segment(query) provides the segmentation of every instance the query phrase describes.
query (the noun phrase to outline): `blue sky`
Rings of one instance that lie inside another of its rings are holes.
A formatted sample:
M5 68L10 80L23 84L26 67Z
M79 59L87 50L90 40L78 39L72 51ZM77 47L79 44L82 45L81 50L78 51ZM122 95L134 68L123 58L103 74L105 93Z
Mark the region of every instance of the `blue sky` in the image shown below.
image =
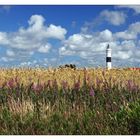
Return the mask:
M130 6L100 5L101 6L96 5L76 6L72 5L54 6L41 5L33 6L22 6L15 5L11 6L0 6L0 67L11 67L28 66L32 67L37 66L41 66L46 67L51 66L53 67L68 63L72 63L77 65L79 67L105 67L105 52L107 44L110 44L112 51L112 61L114 67L129 67L133 66L140 67L140 6Z

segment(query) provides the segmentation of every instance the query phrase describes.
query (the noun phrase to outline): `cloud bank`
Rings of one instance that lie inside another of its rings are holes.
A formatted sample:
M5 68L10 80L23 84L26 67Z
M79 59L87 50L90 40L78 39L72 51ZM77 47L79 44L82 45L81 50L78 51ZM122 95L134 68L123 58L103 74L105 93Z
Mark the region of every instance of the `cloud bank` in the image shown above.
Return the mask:
M91 65L94 66L105 66L105 57L106 57L105 53L107 44L110 44L112 51L112 57L113 65L116 66L139 65L140 61L140 47L137 47L140 45L140 41L138 36L140 35L140 22L138 21L131 24L125 30L114 32L107 28L103 30L88 32L88 26L80 27L87 32L82 31L78 33L75 33L69 36L66 35L68 31L63 26L59 25L52 24L48 25L45 24L45 18L41 15L32 15L28 21L28 28L20 27L17 31L13 32L0 32L0 46L6 48L5 55L0 58L0 61L7 63L13 61L20 61L20 66L24 66L37 65L43 63L49 66L51 62L55 65L59 58L56 57L60 57L62 59L72 57L73 59L68 62L74 62L80 65L87 66ZM102 22L106 22L105 21L114 26L120 26L126 22L127 15L120 11L115 11L103 10L99 15L100 18L102 18ZM50 54L54 51L58 55L52 54L53 57L47 58L42 58L42 60L34 60L30 61L27 59L37 53L42 55L46 54ZM56 49L50 41L50 39L59 41L60 46ZM74 58L79 58L79 63L78 61ZM138 12L138 7L137 10Z
M5 33L7 32L0 32L0 45L8 46L8 47L25 50L39 49L39 50L43 48L44 46L48 45L48 40L49 38L61 40L65 39L65 34L67 33L66 29L62 28L61 26L57 26L52 24L47 27L44 23L45 21L44 17L40 15L32 15L29 20L28 23L29 24L28 28L20 27L17 32Z
M140 22L137 22L130 25L129 26L126 30L119 32L112 33L109 29L106 29L100 32L96 32L91 34L83 33L81 33L75 34L71 36L66 40L65 40L64 44L59 50L60 55L64 56L75 55L80 57L90 63L94 65L94 64L102 66L105 66L105 53L107 44L111 44L110 45L112 49L112 58L114 62L114 66L118 66L122 65L123 62L125 66L127 64L133 65L134 64L138 65L140 61L140 47L137 47L139 42L136 40L138 40L138 36L140 33Z

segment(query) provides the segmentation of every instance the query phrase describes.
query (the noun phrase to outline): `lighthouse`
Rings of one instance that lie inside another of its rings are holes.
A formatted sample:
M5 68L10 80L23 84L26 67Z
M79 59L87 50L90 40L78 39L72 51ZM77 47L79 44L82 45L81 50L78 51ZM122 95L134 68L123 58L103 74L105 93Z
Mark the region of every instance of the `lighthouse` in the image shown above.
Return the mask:
M112 68L111 59L111 49L108 43L106 50L106 67L108 70Z

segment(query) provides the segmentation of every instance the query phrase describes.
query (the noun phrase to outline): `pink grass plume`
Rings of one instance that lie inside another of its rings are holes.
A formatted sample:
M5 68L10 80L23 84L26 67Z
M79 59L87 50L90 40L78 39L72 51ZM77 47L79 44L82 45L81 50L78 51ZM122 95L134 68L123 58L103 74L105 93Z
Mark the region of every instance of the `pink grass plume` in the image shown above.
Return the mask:
M94 96L95 94L95 92L93 88L91 86L90 91L90 96Z

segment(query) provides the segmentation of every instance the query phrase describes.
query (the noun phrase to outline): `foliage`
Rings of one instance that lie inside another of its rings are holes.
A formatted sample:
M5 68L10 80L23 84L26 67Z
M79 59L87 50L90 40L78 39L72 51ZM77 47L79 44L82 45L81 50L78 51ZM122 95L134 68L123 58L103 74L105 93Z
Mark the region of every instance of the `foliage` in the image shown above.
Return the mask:
M67 68L63 69L23 69L0 69L0 74L1 77L0 82L0 134L22 134L55 135L62 134L77 135L81 134L90 135L119 135L140 134L140 78L140 71L131 71L128 69L114 69L110 70L96 69L76 69L76 70Z

